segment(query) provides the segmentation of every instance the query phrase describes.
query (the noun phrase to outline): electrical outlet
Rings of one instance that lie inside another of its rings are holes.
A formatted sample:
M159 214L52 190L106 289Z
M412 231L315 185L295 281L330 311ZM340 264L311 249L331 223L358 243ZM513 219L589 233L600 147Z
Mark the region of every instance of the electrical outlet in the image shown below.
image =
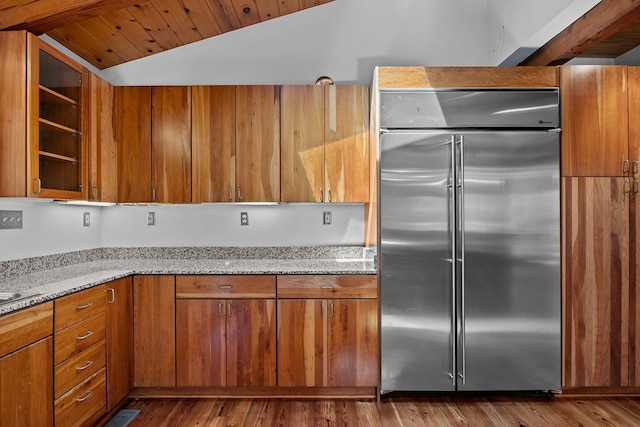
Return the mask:
M84 227L89 227L90 225L90 212L84 212L83 217L83 223Z
M0 213L0 229L23 229L22 216L22 211L2 210Z
M249 224L248 212L241 212L240 215L240 225L243 226L248 226Z
M330 225L332 222L332 215L331 211L324 211L323 214L323 225Z
M156 221L155 212L148 212L147 215L147 225L151 226L155 226L156 225Z

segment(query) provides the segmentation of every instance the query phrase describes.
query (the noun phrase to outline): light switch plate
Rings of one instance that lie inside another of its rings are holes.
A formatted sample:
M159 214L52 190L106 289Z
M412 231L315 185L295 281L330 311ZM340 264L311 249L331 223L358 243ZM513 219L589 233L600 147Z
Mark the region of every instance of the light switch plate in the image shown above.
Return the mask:
M89 227L90 225L90 212L84 212L83 217L83 223L84 227Z
M0 210L0 229L23 229L22 215L22 211L10 210Z

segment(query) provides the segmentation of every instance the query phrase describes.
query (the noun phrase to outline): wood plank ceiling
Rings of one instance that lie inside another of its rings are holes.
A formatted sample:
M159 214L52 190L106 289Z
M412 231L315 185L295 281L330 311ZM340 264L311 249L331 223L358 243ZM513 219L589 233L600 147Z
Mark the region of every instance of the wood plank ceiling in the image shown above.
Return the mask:
M333 1L329 0L149 0L145 1L117 0L0 0L0 30L26 30L38 35L45 33L99 69L103 69L255 24Z
M640 45L640 0L601 0L598 4L523 61L520 65L561 65L576 57L595 58L615 58Z

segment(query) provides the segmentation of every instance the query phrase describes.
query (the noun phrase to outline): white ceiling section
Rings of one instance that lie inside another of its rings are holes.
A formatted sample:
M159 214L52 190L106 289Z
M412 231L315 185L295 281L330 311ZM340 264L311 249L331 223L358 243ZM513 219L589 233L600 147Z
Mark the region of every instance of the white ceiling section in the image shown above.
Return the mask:
M330 3L305 10L100 71L90 68L97 74L116 85L198 85L255 84L313 84L319 76L328 75L337 83L370 84L374 67L378 65L470 66L507 65L526 52L543 44L595 5L596 0L336 0ZM49 43L59 45L43 35Z

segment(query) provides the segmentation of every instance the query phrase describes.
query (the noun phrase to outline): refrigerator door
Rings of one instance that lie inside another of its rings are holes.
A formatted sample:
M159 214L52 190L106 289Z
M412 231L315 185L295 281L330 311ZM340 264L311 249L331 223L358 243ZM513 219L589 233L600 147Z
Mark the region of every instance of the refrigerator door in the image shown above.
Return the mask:
M461 232L459 236L462 264L459 298L460 305L458 347L459 390L560 390L561 342L560 262L558 135L554 133L502 131L498 133L463 133L458 147L462 153Z
M452 134L438 132L397 132L381 134L380 153L380 254L379 260L381 283L381 392L429 390L446 391L455 389L454 371L455 365L453 322L454 305L453 290L452 234L455 222L452 180Z

